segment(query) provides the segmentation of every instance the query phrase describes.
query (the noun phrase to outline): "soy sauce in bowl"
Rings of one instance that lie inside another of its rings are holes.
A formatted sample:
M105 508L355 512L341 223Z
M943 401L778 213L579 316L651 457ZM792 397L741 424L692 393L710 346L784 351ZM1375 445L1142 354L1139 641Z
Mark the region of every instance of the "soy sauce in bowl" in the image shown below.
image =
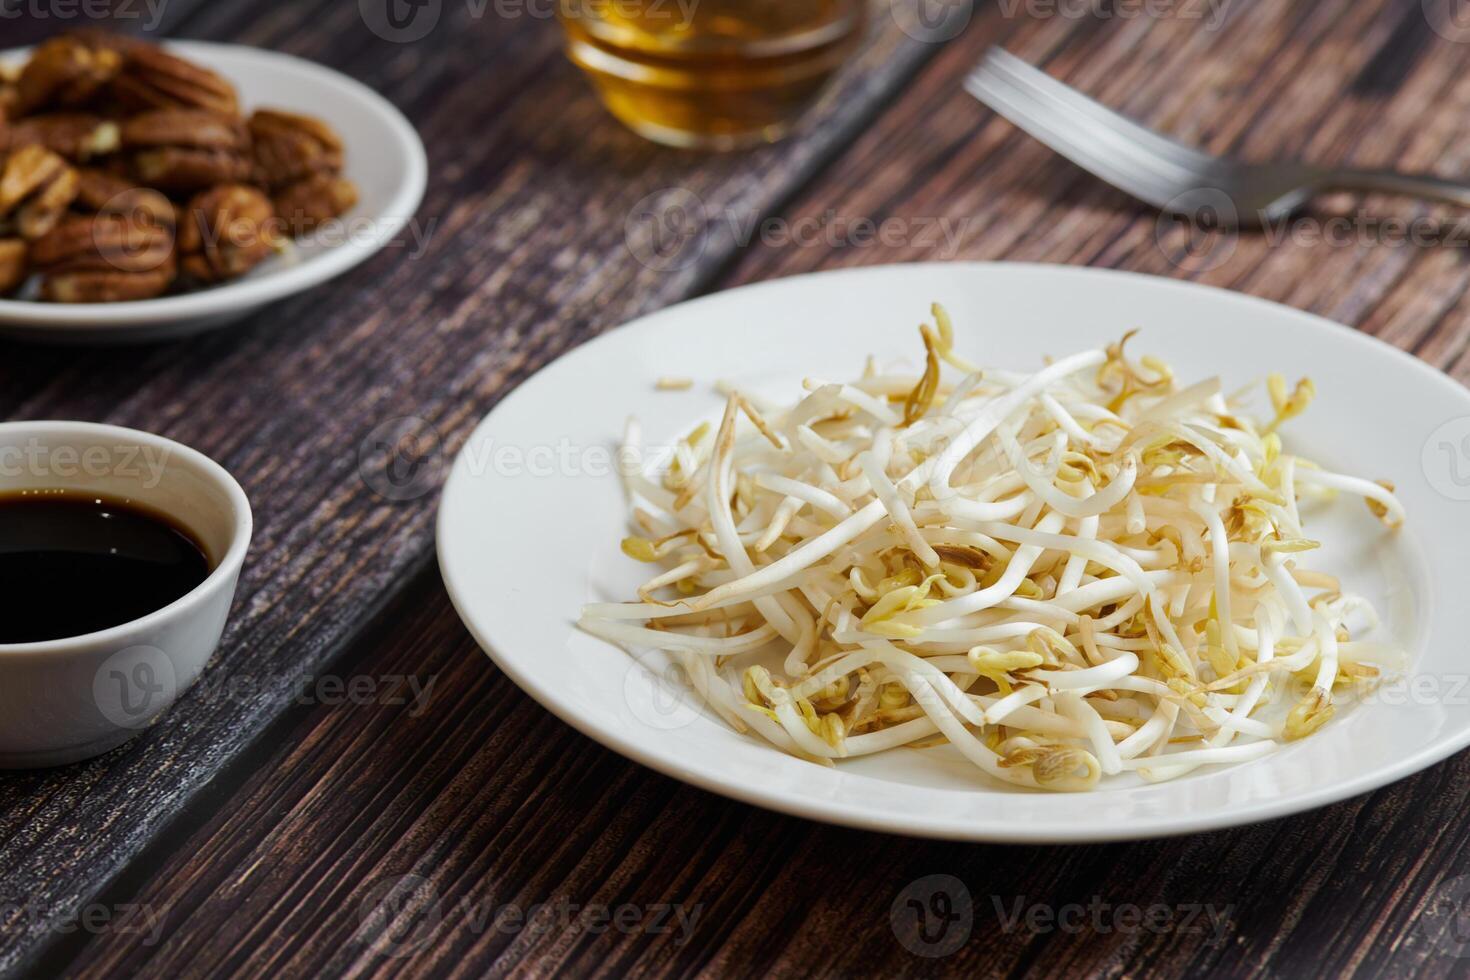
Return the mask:
M204 551L190 532L165 515L130 502L76 491L40 490L0 494L0 636L0 644L42 642L84 635L131 622L161 609L193 590L209 576L211 568Z

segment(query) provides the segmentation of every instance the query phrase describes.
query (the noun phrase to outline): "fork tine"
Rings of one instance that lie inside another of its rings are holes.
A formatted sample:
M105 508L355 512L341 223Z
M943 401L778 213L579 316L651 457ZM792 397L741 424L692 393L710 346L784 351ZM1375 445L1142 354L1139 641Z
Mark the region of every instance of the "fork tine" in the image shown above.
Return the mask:
M1114 129L1110 122L1121 118L1099 107L1098 112L1106 114L1100 118L1069 102L1053 98L1049 90L1026 84L986 64L977 71L992 78L990 89L1002 88L1011 95L1013 102L1027 107L1033 116L1039 116L1054 130L1073 135L1099 156L1120 166L1143 169L1156 181L1164 182L1177 191L1210 183L1212 174L1196 167L1193 160L1165 143L1165 152L1155 152L1156 142L1136 142L1130 129Z
M1190 172L1143 149L1118 144L1116 134L1110 134L1092 120L1079 121L1075 115L1040 102L1031 95L982 66L964 82L968 92L1014 124L1074 163L1108 183L1156 207L1166 207L1177 195L1198 184Z
M1157 154L1150 145L1140 144L1132 140L1130 134L1112 129L1106 123L1081 112L1069 104L1055 100L1045 92L1020 83L987 65L973 73L984 80L989 92L1004 92L1011 104L1027 112L1030 118L1041 121L1049 130L1071 137L1089 149L1094 157L1147 171L1153 178L1174 185L1191 186L1202 180L1202 175L1184 159L1173 153Z
M1106 107L1000 47L991 47L976 67L990 67L1000 76L1035 94L1070 110L1079 117L1084 117L1106 126L1111 132L1119 134L1133 145L1148 149L1161 158L1175 160L1197 172L1207 173L1221 164L1216 158L1164 136Z

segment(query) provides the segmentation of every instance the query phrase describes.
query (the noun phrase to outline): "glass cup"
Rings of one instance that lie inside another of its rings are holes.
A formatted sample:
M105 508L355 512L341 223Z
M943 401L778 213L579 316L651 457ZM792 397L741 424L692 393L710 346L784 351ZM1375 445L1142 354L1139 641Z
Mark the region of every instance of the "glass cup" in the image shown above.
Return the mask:
M858 45L864 31L866 0L562 0L558 9L566 33L568 56L587 73L607 108L634 131L655 142L683 148L731 150L781 139Z

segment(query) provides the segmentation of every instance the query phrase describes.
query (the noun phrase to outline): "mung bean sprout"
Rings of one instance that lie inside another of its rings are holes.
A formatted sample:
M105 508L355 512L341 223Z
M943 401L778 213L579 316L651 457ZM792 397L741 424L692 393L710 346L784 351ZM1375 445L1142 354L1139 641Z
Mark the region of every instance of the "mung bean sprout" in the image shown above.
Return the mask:
M1284 449L1279 429L1306 410L1316 391L1309 380L1266 379L1271 418L1255 420L1213 378L1181 387L1166 362L1127 353L1129 339L1050 362L1034 373L981 369L955 352L951 319L937 303L921 333L925 356L920 374L881 372L872 360L855 381L807 380L800 400L784 408L729 388L722 420L692 430L663 472L625 474L633 532L621 544L628 558L660 567L630 602L588 604L580 627L633 653L663 650L719 718L791 755L822 765L873 753L948 744L993 780L1043 790L1086 790L1127 772L1151 782L1177 778L1202 766L1247 762L1321 730L1344 700L1380 678L1403 654L1354 636L1378 625L1370 607L1329 572L1304 565L1320 544L1302 526L1303 499L1356 495L1389 530L1401 527L1405 514L1389 483L1333 473Z

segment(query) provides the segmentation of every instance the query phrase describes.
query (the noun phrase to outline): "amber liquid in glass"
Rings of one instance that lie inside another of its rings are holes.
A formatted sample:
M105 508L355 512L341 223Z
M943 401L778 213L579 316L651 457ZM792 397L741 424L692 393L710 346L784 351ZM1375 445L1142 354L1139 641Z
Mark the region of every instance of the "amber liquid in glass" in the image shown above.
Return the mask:
M571 59L589 75L608 109L632 129L657 142L684 147L727 150L780 139L859 43L865 22L865 0L562 0L560 7Z

